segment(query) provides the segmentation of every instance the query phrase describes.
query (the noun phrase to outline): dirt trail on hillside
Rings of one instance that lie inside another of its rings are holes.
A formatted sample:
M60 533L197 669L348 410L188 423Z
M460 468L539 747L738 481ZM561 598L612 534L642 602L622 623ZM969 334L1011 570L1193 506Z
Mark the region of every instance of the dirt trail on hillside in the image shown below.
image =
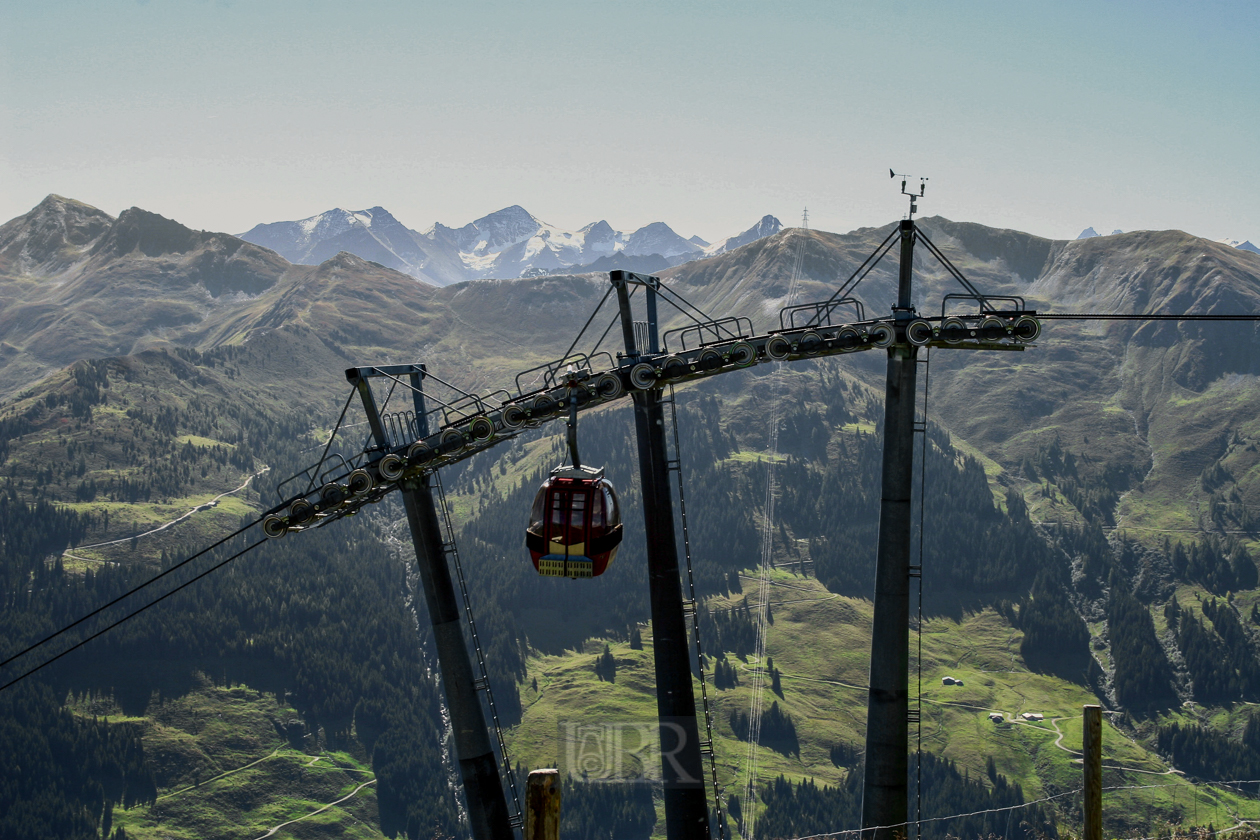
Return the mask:
M189 518L195 513L212 508L224 497L240 492L255 478L269 471L270 467L265 467L259 471L248 476L242 484L233 490L222 493L216 496L210 501L191 509L182 515L148 531L132 536L104 542L74 546L64 552L62 556L70 556L68 552L102 547L127 543L134 539L145 537L164 531Z
M187 787L158 796L155 801L159 801L185 793L200 788L201 785L206 785L254 766L262 762L276 757L279 753L279 747L271 753L254 761L236 768L226 771L206 780Z
M307 814L280 824L270 829L264 834L259 836L256 840L264 840L276 834L280 829L317 815L356 796L360 791L369 786L376 784L376 778L359 785L347 795L325 805Z
M1067 747L1061 743L1066 734L1058 727L1058 722L1067 718L1062 716L1053 718L1049 721L1057 735L1054 746L1074 756L1071 763L1081 763L1083 760L1081 752ZM1149 770L1103 763L1102 768L1142 774L1163 776L1172 775L1184 775L1183 772L1171 767L1164 771Z

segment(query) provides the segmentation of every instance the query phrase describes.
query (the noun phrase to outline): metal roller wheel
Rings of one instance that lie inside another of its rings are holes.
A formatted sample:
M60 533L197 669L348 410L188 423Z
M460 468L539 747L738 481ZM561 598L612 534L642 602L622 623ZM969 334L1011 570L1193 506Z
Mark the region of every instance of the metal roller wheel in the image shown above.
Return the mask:
M402 477L405 467L405 463L402 457L394 453L387 453L377 464L377 468L381 478L387 481L396 481Z
M434 453L432 449L425 441L417 441L409 447L407 454L408 461L416 465L421 465L432 459Z
M815 355L823 349L824 345L822 336L817 332L812 330L803 334L800 338L798 346L801 352L807 355Z
M883 348L891 346L895 340L895 332L889 324L880 323L868 329L867 335L873 345Z
M730 346L729 351L730 362L737 367L746 367L755 363L757 359L757 352L755 348L751 343L744 341L740 341Z
M703 351L698 358L695 364L695 368L700 371L713 371L719 369L723 366L724 362L722 355L718 350L710 348Z
M493 435L495 431L494 423L487 416L478 416L473 419L469 425L469 434L476 442L482 442L490 439Z
M350 493L354 496L361 496L370 492L374 486L374 482L370 473L366 470L361 468L355 470L350 473L347 479L347 486Z
M340 506L346 499L347 493L346 488L334 482L323 486L320 491L320 498L321 504L324 510L329 510Z
M633 387L640 390L647 390L655 387L657 379L657 372L655 367L648 363L639 363L632 367L630 373L630 380Z
M946 318L941 325L941 337L948 343L953 344L957 344L969 336L969 331L964 321L958 318Z
M844 327L837 332L834 339L835 344L844 351L849 351L857 349L861 346L862 340L861 333L856 329L852 327Z
M905 332L907 341L911 344L917 346L923 346L929 343L933 339L934 335L931 324L927 321L923 319L915 319L906 325Z
M776 335L767 340L765 347L765 351L768 357L776 361L781 361L786 359L792 353L792 344L787 338L781 335Z
M592 387L600 399L607 400L611 400L621 396L624 392L624 387L621 378L615 374L610 372L605 372L597 377L594 382Z
M291 503L289 510L289 522L293 525L303 525L311 521L315 518L315 508L310 502L305 499L298 499Z
M982 339L991 341L1000 340L1006 338L1009 332L1006 321L1000 318L989 316L983 319L980 324L978 330L979 335Z
M453 454L462 451L467 445L468 441L464 434L456 429L447 429L442 434L440 438L440 451L445 454Z
M277 539L283 537L288 531L286 524L282 518L273 514L264 518L262 525L263 531L265 536L270 539Z
M524 425L528 418L525 409L518 405L513 404L503 408L500 415L500 421L506 429L517 429Z
M1037 319L1027 316L1022 316L1014 323L1012 333L1020 342L1030 342L1034 341L1039 337L1041 330L1041 324Z
M690 371L686 363L678 355L671 355L662 362L660 368L662 378L671 381L677 381L687 375Z
M542 394L535 399L531 407L531 414L533 419L546 419L556 412L559 407L558 402L548 394Z

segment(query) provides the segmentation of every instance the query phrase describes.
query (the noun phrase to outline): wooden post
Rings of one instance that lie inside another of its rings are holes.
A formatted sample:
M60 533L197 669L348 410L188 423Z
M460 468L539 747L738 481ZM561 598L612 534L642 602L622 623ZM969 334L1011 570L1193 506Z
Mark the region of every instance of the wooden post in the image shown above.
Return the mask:
M1084 705L1083 710L1083 771L1084 815L1083 840L1102 840L1102 792L1101 707L1097 705Z
M542 769L531 771L528 777L526 798L527 802L527 811L525 823L525 840L558 840L560 819L561 789L559 773L557 769Z

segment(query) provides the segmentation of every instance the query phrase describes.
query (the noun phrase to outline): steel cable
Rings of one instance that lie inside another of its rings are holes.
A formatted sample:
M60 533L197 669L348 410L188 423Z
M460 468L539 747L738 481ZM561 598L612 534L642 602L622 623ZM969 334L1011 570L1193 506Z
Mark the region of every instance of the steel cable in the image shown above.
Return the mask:
M107 609L115 605L189 563L199 557L209 552L261 522L260 518L224 537L215 543L156 575L147 581L133 588L109 602L56 631L38 642L34 643L0 663L0 669L30 652L31 652Z
M0 686L1 692L39 671L66 655L141 613L191 584L224 566L267 541L265 537L200 573L131 613L121 618L16 678Z

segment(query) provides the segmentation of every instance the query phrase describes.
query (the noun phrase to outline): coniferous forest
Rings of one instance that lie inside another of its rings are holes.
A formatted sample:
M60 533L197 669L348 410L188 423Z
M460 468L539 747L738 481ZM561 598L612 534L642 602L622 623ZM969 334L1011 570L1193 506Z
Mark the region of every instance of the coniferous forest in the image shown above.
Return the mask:
M918 827L922 837L980 837L1033 838L1058 836L1051 815L1038 805L1011 811L1001 810L1024 802L1023 792L995 770L991 759L988 765L988 785L957 769L953 762L925 752L920 769L912 759L910 771L911 803L918 801L918 808L911 807L911 819L924 820ZM849 775L847 784L839 788L820 786L808 779L794 784L781 776L768 786L760 796L767 806L756 827L758 832L770 837L801 837L827 832L830 826L859 824L861 809L861 775L860 771ZM989 811L994 813L936 822L934 818L956 814ZM915 797L921 780L922 798Z
M459 802L450 781L441 692L400 508L391 499L361 516L260 546L0 695L0 754L23 756L0 767L0 837L118 837L113 814L150 805L177 780L146 751L140 728L68 708L67 696L107 697L130 718L192 690L199 680L249 687L297 710L297 734L362 758L373 771L379 830L391 837L432 838L460 836ZM1070 681L1148 728L1153 745L1180 769L1203 779L1254 778L1260 745L1253 722L1229 732L1188 722L1160 722L1188 702L1225 706L1259 701L1256 612L1237 608L1231 594L1257 586L1257 568L1242 538L1230 533L1143 546L1113 528L1115 506L1137 475L1094 465L1055 438L1021 466L1026 479L1056 487L1081 516L1069 523L1038 520L1021 489L995 486L981 460L957 446L943 427L930 422L924 431L923 570L925 619L954 621L989 610L1008 621L1018 654L1031 671ZM201 487L229 491L247 475L270 467L264 497L247 496L254 507L266 508L277 478L294 474L313 457L310 417L290 406L249 406L214 393L261 349L229 349L75 365L58 387L0 424L0 615L0 653L6 658L185 559L211 541L174 531L141 544L119 520L128 505L163 504ZM625 683L611 645L634 641L649 613L643 536L632 527L596 598L558 596L522 557L522 518L547 470L567 457L556 429L540 429L442 472L442 482L458 501L457 536L500 719L506 727L522 721L530 651L560 656L595 640L594 676L609 687ZM756 664L757 605L741 594L719 609L705 599L741 593L740 575L760 562L760 506L767 495L763 427L751 422L741 392L764 398L771 384L764 372L748 371L710 388L679 389L678 457L684 465L701 638L715 695L746 687L750 668L760 668L773 695L758 722L762 745L798 760L808 734L786 708L792 684L771 661ZM874 392L822 364L808 364L788 378L774 471L777 489L776 552L793 573L813 575L835 597L870 598L879 500L880 471L882 410ZM850 770L842 787L780 777L758 791L759 834L788 837L854 826L861 749L839 743L830 750L832 765ZM571 785L565 807L566 837L607 837L608 814L616 814L614 838L647 837L658 827L650 785ZM928 751L922 765L924 815L1002 808L1025 801L1025 791L993 768L981 778ZM580 436L587 461L603 465L620 492L623 522L642 521L632 421L627 411L584 414ZM1039 806L949 825L939 835L1055 836L1050 811ZM106 536L122 539L131 560L77 565L62 552ZM240 537L168 577L151 594L168 591L248 544ZM208 392L171 405L144 366ZM123 603L66 634L59 651L132 609ZM733 708L721 722L739 740L753 729L747 712ZM48 449L39 462L9 457L39 437ZM736 827L751 805L731 800L726 819ZM1215 492L1229 480L1214 470L1201 479ZM506 479L518 462L533 466Z

